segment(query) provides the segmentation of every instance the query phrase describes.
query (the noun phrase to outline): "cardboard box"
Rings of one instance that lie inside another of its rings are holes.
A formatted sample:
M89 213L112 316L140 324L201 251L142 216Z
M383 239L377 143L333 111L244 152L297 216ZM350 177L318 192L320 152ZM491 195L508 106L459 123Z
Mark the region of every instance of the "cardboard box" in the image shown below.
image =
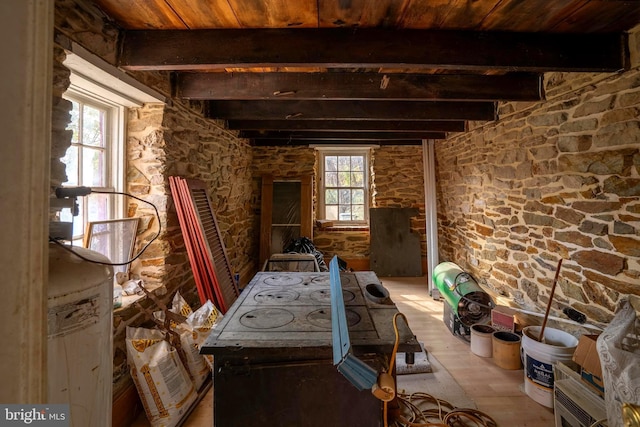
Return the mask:
M512 332L515 332L516 328L515 318L516 310L506 306L501 306L499 305L492 309L491 316L491 325L497 330Z
M581 377L584 382L591 386L600 396L604 396L604 386L602 376L602 370L600 361L596 346L596 342L598 335L582 335L580 338L572 359L581 367Z

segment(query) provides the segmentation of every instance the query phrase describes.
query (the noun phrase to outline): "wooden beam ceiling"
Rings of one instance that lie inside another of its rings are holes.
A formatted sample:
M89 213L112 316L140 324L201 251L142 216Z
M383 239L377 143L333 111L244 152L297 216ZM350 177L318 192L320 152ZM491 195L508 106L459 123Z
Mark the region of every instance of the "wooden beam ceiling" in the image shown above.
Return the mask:
M293 139L289 140L275 139L256 139L251 141L251 145L256 146L263 146L267 147L276 146L312 146L316 145L323 146L337 146L347 144L351 146L365 145L368 146L374 145L385 146L415 146L422 145L422 140L418 139L414 140L351 140L345 141L319 140L305 140Z
M488 70L543 72L550 71L610 72L628 68L628 54L626 47L626 37L622 34L564 34L420 30L391 30L375 28L300 29L285 29L159 30L130 30L123 33L119 66L129 70L204 70L238 68L271 67L368 68L395 68L407 70L426 69Z
M276 139L317 140L327 140L340 141L348 140L352 141L359 140L404 140L427 139L443 139L447 136L445 132L362 132L334 131L297 131L293 132L285 131L241 131L238 137L250 139Z
M255 139L291 145L295 133L316 131L385 133L387 137L396 132L456 132L466 131L466 120L494 120L496 102L514 101L543 102L543 72L617 72L630 67L627 32L640 22L640 1L606 0L454 0L392 0L358 1L328 0L238 0L218 1L152 0L146 1L92 0L120 31L120 50L115 64L126 70L171 71L172 97L201 102L211 118L223 119L233 131L278 131L289 136L285 139Z
M294 101L287 100L271 101L237 101L209 101L207 112L208 118L214 118L232 120L283 120L287 119L324 120L474 120L496 120L496 107L494 102L452 102L430 101Z
M373 99L396 100L465 100L492 101L496 100L537 101L543 99L542 75L530 73L516 73L503 75L453 74L435 74L363 73L344 72L316 73L280 72L260 73L178 73L176 84L177 96L185 99L200 100L214 99L219 100L276 100L285 99L308 100L362 100Z
M425 121L395 120L313 120L304 120L296 119L294 120L227 120L227 127L232 130L295 131L359 131L364 132L375 131L379 133L404 131L458 132L466 132L466 122L462 120L431 120Z

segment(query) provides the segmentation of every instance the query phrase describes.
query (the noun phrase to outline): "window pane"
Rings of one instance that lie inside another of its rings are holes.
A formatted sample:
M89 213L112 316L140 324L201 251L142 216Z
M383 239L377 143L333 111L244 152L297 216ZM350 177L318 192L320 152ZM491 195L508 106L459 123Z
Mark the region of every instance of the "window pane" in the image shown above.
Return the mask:
M78 147L71 145L67 150L66 154L61 160L65 165L65 171L67 176L67 180L65 185L71 186L75 186L79 185L78 180L79 176L78 159Z
M341 205L350 204L351 202L351 190L340 190L339 193L339 204Z
M355 189L353 190L352 191L352 203L357 204L364 204L364 190Z
M73 145L79 143L78 136L79 138L79 109L80 107L78 102L72 101L72 109L70 112L70 122L67 127L67 130L73 130L72 140L71 141Z
M347 221L352 220L351 211L351 207L352 206L349 205L345 206L340 206L340 210L339 219Z
M105 157L104 151L95 149L83 148L83 158L82 185L94 187L102 187L106 186L105 183L106 172Z
M338 186L341 187L347 187L351 185L350 174L350 172L346 171L344 172L338 172Z
M364 214L364 206L362 205L354 205L356 204L352 205L352 219L355 220L363 220L365 219Z
M325 186L328 187L336 187L338 184L338 174L335 172L326 172L325 175Z
M337 171L337 156L326 156L325 159L325 171Z
M86 197L87 201L87 221L96 221L100 220L109 219L109 195L93 193Z
M334 189L327 189L325 192L325 202L327 205L332 204L337 204L338 202L338 190Z
M326 206L325 209L326 219L329 220L337 220L338 218L338 206L336 205L332 205L330 206Z
M338 170L341 171L349 171L350 169L350 156L339 156L338 159Z
M351 186L356 187L363 187L364 185L364 176L363 172L352 172L351 175Z
M84 209L85 205L79 200L78 206L79 210L78 216L72 218L73 224L73 229L72 233L73 237L82 237L84 234L84 225L83 221L84 215Z
M104 138L104 120L105 112L94 107L85 105L83 109L83 139L82 144L100 147L105 147Z
M351 156L351 170L356 171L363 171L364 167L364 160L363 156Z

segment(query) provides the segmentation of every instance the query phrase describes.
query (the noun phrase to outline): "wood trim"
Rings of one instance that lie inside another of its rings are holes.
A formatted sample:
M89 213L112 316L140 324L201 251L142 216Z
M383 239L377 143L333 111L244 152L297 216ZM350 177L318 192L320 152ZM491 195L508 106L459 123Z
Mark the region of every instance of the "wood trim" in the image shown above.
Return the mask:
M308 237L312 242L313 240L312 204L312 196L313 192L312 179L312 175L306 175L301 178L301 237Z
M3 383L0 393L0 403L38 404L47 402L47 341L48 225L48 204L50 189L53 39L53 24L54 2L44 1L7 0L0 2L0 32L4 40L13 40L3 45L3 55L6 59L0 71L0 86L4 101L0 118L4 141L0 146L0 156L3 164L0 175L3 184L0 190L0 205L4 245L0 249L0 271L9 279L3 286L3 309L0 318L0 333L4 341L0 371Z
M258 270L261 270L263 265L270 255L271 237L271 217L273 197L273 175L262 175L261 207L260 240L260 253Z

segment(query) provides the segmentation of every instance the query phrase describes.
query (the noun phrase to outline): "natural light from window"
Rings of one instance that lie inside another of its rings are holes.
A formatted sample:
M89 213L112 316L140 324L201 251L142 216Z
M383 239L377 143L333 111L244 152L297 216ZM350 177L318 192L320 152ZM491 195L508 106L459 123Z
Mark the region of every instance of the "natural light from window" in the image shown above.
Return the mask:
M368 150L334 151L328 151L320 150L321 177L319 187L319 191L321 207L320 214L324 220L333 221L337 224L366 224L368 217Z

